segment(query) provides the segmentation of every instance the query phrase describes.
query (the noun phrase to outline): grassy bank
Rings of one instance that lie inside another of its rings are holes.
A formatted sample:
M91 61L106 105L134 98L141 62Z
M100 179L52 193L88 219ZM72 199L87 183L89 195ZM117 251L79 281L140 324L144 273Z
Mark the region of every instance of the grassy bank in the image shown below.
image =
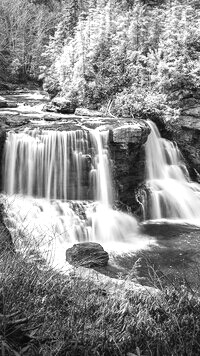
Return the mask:
M77 271L71 272L67 277L52 271L34 252L25 257L18 253L14 254L8 253L2 254L0 263L1 273L0 314L1 322L0 337L1 355L55 355L59 356L72 355L76 356L93 355L129 355L133 354L140 355L200 355L200 321L199 317L200 309L200 301L184 286L162 288L162 293L154 294L148 291L136 293L131 287L127 288L125 283L113 289L109 284L81 276Z

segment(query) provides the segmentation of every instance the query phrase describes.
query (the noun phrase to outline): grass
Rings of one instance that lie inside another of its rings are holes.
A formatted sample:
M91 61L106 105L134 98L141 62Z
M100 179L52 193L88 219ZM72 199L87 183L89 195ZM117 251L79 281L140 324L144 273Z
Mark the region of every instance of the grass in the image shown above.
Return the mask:
M1 355L21 355L92 356L151 355L160 356L171 355L192 356L200 354L200 300L193 295L188 288L182 285L177 287L163 287L161 293L156 294L136 292L131 288L126 288L126 283L122 284L114 289L102 280L98 284L95 279L83 276L75 270L67 276L62 275L50 269L40 257L40 256L33 252L23 256L19 253L12 253L6 252L1 255L0 270L1 283L0 298L0 339Z

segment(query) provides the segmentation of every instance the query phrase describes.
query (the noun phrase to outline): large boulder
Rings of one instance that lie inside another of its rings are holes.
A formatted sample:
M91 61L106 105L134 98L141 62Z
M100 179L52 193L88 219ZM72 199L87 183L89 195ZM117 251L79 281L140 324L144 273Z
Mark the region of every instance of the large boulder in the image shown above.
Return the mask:
M44 105L43 110L44 111L51 112L55 112L65 114L70 114L74 113L75 109L74 105L73 104L70 100L63 97L54 97L51 102Z
M109 258L108 254L103 248L100 244L92 242L85 242L83 243L75 244L70 248L66 250L66 261L71 264L75 266L92 267L102 267L107 266Z
M57 112L63 113L66 114L70 114L74 112L75 110L75 108L72 102L68 99L61 97L56 97L52 100L52 104L56 107Z

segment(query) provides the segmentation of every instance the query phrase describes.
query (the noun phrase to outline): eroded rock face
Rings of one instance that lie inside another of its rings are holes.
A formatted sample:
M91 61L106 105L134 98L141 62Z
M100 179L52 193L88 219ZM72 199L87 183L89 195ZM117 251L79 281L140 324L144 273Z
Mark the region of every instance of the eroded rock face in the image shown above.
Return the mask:
M79 266L88 267L102 267L107 266L109 258L108 254L103 248L100 244L91 242L83 242L85 243L75 244L70 248L66 250L66 261L71 264L77 267Z
M132 120L131 122L113 129L110 133L110 137L109 146L111 159L113 163L113 178L116 194L116 199L128 206L137 214L141 215L140 207L141 207L137 200L136 191L139 186L145 179L145 154L144 145L150 132L150 128L145 121Z

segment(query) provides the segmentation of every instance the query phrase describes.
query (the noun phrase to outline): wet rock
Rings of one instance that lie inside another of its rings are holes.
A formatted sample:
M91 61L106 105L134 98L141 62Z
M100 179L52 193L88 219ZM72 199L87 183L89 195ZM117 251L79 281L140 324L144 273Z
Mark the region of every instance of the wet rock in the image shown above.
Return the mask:
M17 127L26 125L30 122L30 118L26 117L27 116L17 115L12 115L5 118L5 124L10 127L14 128L18 128Z
M128 206L139 216L141 216L141 209L140 204L137 200L136 196L136 192L138 188L145 179L145 154L144 145L150 132L150 129L146 122L137 120L132 120L128 125L124 124L110 131L109 144L110 156L113 163L112 172L116 195L116 199Z
M63 118L58 116L52 115L44 115L43 118L45 121L54 122L54 121L58 121L62 119Z
M19 105L18 104L12 101L7 101L4 97L0 96L0 108L15 108Z
M56 107L57 112L63 113L65 114L69 114L74 113L75 109L75 108L71 101L68 99L61 97L55 97L52 101L53 106Z
M104 116L102 112L96 110L92 110L85 108L76 108L75 113L75 115L83 116L94 117L102 117Z
M72 103L69 99L66 99L62 97L55 97L51 102L44 105L43 110L44 111L58 113L66 114L70 114L74 113L75 109L74 105Z
M130 124L125 124L112 130L112 134L111 141L115 143L137 143L141 141L145 142L150 132L148 125L147 126L145 122L136 121L134 121Z
M0 98L0 108L7 108L7 102L1 95Z
M85 243L75 244L70 248L66 250L66 261L75 266L92 267L102 267L107 266L109 258L108 254L103 248L100 244L92 242L83 242Z
M18 106L18 104L14 102L7 102L7 108L17 108Z
M51 103L49 103L43 106L43 111L52 112L57 112L57 108Z

